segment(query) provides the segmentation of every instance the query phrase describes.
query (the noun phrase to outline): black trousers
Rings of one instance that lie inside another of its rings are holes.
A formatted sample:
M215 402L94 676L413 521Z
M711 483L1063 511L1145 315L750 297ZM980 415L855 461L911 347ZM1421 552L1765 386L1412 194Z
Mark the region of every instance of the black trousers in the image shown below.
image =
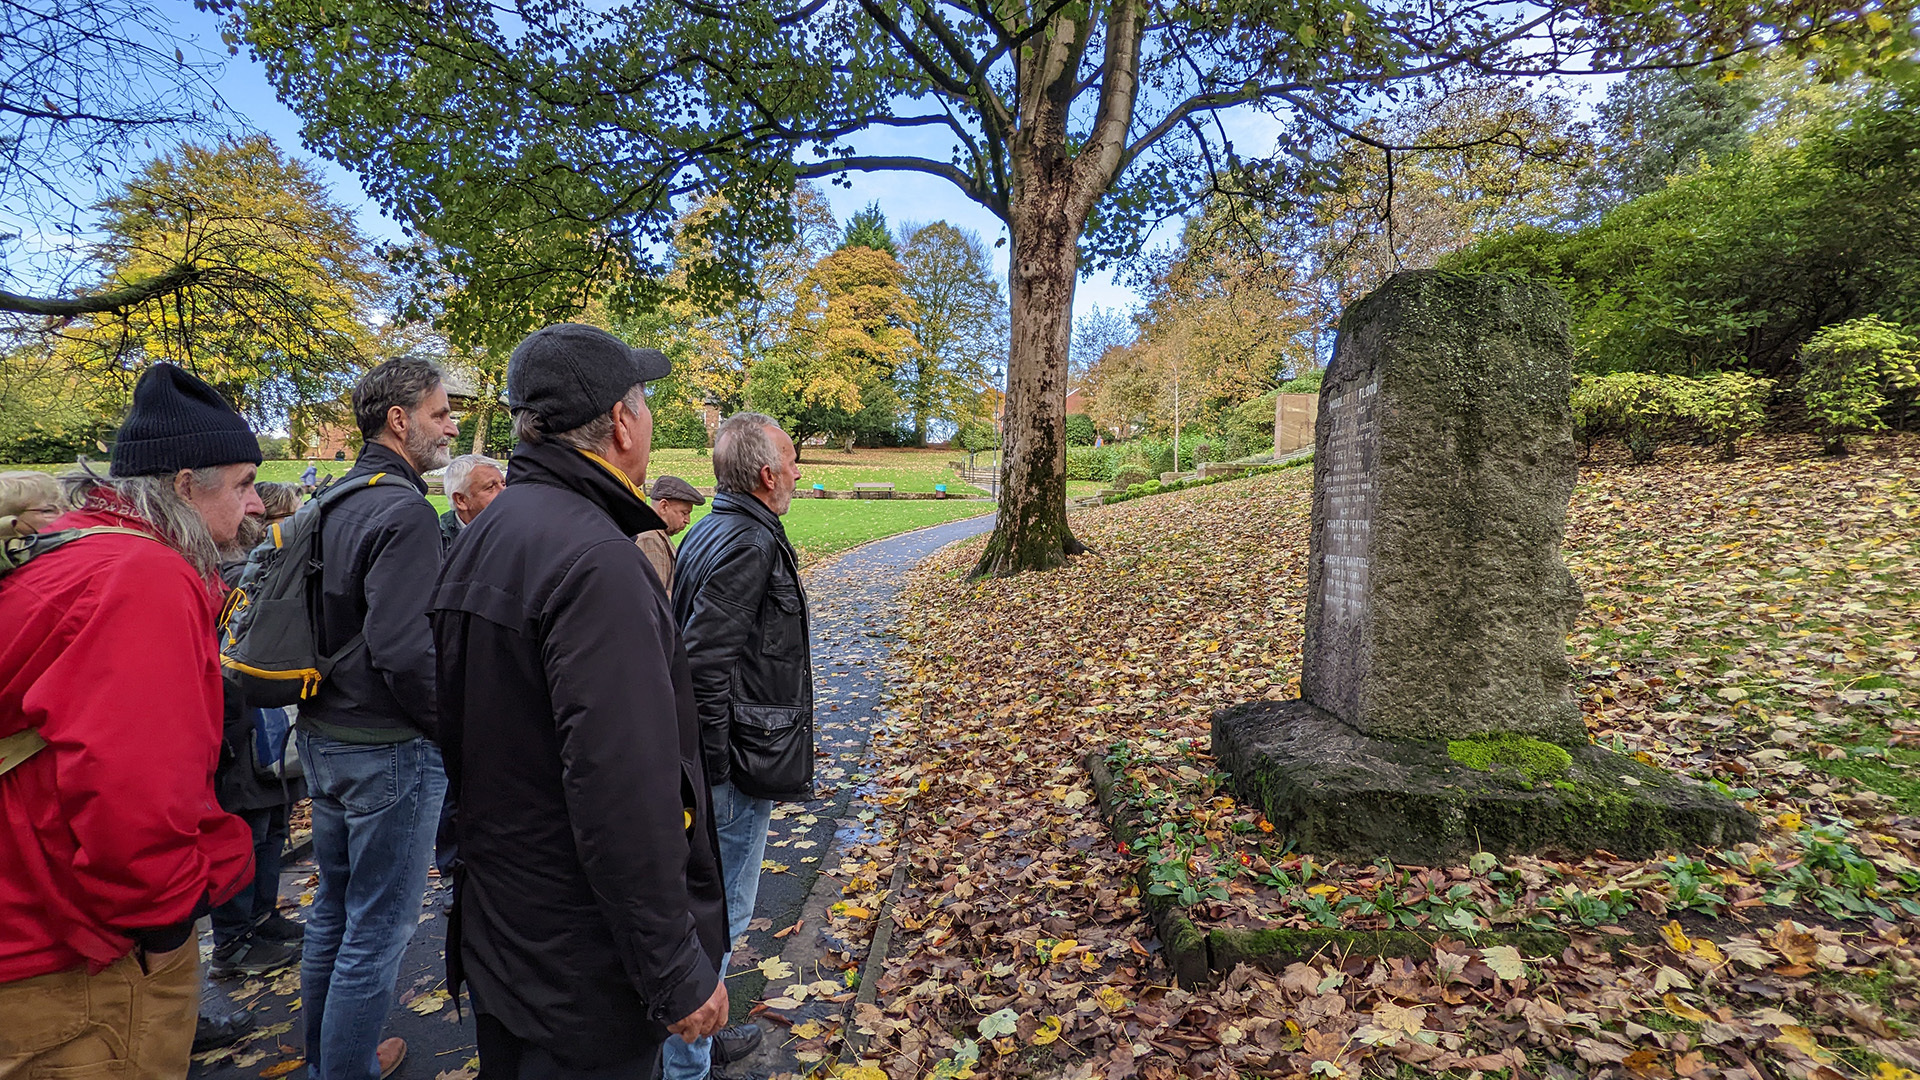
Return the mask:
M653 1080L660 1076L662 1056L658 1047L641 1057L607 1066L588 1069L575 1068L561 1063L544 1049L513 1034L500 1021L485 1013L476 1011L477 1048L480 1060L480 1080Z

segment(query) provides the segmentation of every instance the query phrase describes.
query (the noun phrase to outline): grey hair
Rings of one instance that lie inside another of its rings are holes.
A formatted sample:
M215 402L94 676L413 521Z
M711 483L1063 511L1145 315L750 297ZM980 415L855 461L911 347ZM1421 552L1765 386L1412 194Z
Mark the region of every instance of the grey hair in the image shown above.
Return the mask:
M130 513L153 527L163 541L180 553L204 579L217 580L222 554L200 514L175 490L176 473L127 477L100 476L82 462L79 468L60 477L66 500L83 510L104 509ZM209 468L184 470L193 486L203 491L219 488L224 478L221 472L232 465Z
M542 429L537 415L530 409L514 409L513 418L514 435L517 441L531 445L553 442L583 451L598 453L606 449L611 442L614 426L610 408L585 424L566 432L547 432ZM644 402L645 383L636 383L627 393L622 400L632 412L638 413Z
M768 467L777 471L787 465L771 434L780 427L773 418L761 413L739 412L729 417L718 427L712 457L718 491L744 495L751 494L759 487L762 467Z
M465 494L473 472L478 467L487 466L495 468L505 477L506 466L500 461L484 455L472 454L457 456L446 466L442 483L444 492L449 496L456 493Z

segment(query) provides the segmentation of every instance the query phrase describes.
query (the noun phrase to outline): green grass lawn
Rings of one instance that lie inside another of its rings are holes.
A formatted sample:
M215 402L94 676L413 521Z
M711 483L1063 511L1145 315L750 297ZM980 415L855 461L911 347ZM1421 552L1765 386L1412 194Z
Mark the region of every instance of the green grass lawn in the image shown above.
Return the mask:
M859 482L892 482L899 492L933 492L936 484L945 483L950 494L984 495L981 489L962 483L947 463L964 459L964 452L943 450L858 450L851 456L835 450L809 448L801 463L803 488L819 482L829 490L849 490ZM714 481L710 456L692 450L664 449L653 451L648 475L675 474L702 488L712 488ZM277 460L264 462L259 471L261 481L296 482L308 462L297 460ZM1067 481L1069 499L1095 494L1106 485L1095 481ZM352 461L314 461L321 477L344 474L353 465ZM0 465L0 469L27 469L54 472L67 470L67 464ZM982 468L991 464L990 455L977 455Z
M783 521L786 532L806 565L867 542L912 530L991 512L993 504L977 501L915 501L795 499ZM698 521L709 508L705 506L695 508L694 521Z
M953 494L983 494L982 490L963 483L948 462L964 459L964 452L941 450L897 450L863 449L850 453L811 446L804 449L800 465L803 488L819 482L828 490L850 490L858 482L892 482L902 492L933 492L936 484L945 484ZM649 476L668 474L679 476L700 487L713 487L712 457L699 451L679 449L656 449L650 457Z
M805 562L811 563L871 540L992 511L992 504L977 501L795 500L785 520L786 530ZM804 487L819 479L835 491L850 488L855 481L892 480L900 491L932 491L935 483L946 482L953 493L977 494L977 489L961 484L944 463L949 459L944 451L860 451L850 463L817 467L810 460L802 463ZM701 487L711 487L713 480L709 458L684 450L656 451L649 475L671 472ZM265 461L258 474L261 480L297 482L306 461ZM320 476L345 474L353 462L316 461ZM68 464L51 465L0 465L0 470L21 468L52 472L66 471ZM445 496L428 496L437 513L449 508ZM707 511L704 506L695 509L695 521ZM837 479L822 479L823 472Z

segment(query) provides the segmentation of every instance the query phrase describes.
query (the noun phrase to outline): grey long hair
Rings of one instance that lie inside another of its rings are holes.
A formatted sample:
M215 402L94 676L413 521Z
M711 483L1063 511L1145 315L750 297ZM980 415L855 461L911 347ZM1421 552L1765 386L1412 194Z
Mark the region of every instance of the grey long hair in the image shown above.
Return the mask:
M126 477L101 476L84 463L60 478L68 502L83 509L107 509L130 513L151 525L163 540L178 551L202 577L215 582L223 555L197 510L175 491L175 474ZM218 486L223 480L219 469L185 470L194 486L204 491Z

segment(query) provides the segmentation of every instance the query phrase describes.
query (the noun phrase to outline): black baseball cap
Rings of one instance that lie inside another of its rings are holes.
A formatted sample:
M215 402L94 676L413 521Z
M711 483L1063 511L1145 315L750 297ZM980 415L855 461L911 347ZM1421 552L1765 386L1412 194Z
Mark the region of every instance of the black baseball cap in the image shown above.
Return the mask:
M536 330L516 346L508 362L506 380L509 409L530 411L538 418L542 430L551 433L571 431L600 416L625 397L635 385L665 377L671 370L670 360L659 350L633 347L601 328L564 322Z

